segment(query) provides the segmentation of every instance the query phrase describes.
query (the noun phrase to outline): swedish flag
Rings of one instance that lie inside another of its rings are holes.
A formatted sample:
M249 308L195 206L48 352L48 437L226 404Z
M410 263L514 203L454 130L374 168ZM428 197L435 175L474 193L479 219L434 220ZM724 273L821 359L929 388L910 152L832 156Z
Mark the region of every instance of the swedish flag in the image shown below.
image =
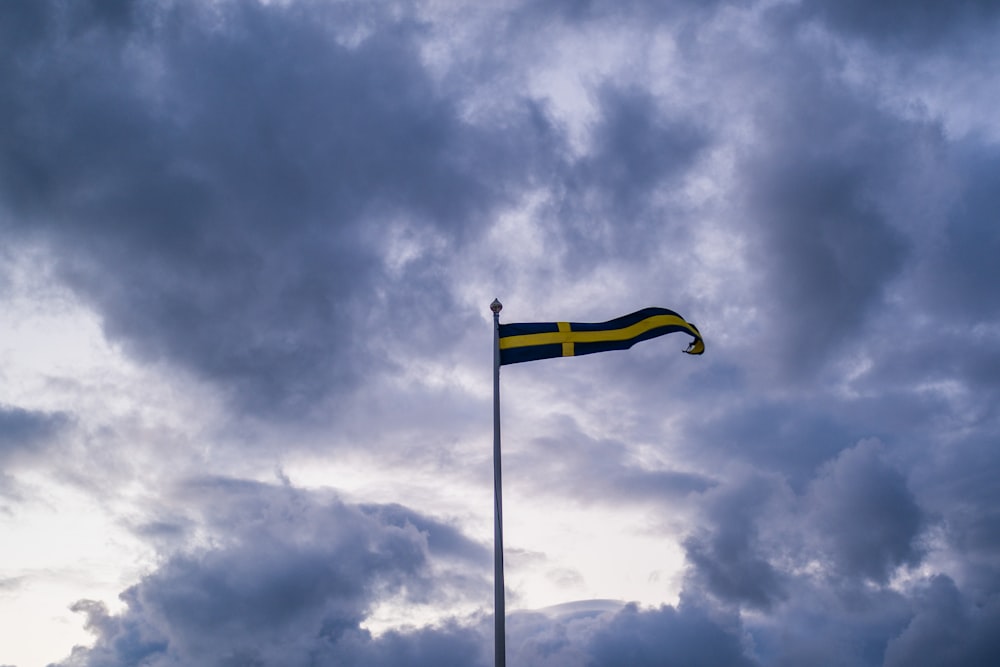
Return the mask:
M686 332L695 338L684 352L699 355L704 352L704 343L698 329L675 312L667 309L651 307L602 323L576 323L564 322L499 324L500 365L510 364L556 357L577 356L613 350L625 350L638 342L675 332Z

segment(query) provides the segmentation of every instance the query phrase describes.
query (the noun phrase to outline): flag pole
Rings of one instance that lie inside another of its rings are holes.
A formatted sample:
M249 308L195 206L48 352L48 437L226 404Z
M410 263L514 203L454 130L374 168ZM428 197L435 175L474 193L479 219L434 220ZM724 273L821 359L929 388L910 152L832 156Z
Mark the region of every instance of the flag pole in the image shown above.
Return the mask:
M500 364L499 337L499 314L503 306L497 298L490 305L494 318L494 366L493 389L494 436L493 455L494 477L494 592L495 614L494 618L495 634L495 667L505 667L505 597L503 563L502 499L501 484L501 473L499 380Z

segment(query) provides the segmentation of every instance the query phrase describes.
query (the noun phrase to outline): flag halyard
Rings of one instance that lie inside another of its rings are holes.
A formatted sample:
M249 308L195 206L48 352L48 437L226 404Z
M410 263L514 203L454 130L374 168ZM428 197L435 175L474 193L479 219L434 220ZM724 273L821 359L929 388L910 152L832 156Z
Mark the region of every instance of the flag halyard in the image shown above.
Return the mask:
M500 365L504 365L564 356L579 356L607 351L628 349L638 342L675 332L689 333L694 339L685 352L696 355L704 353L704 342L696 326L686 321L674 311L656 307L644 309L603 323L574 323L564 322L499 324Z

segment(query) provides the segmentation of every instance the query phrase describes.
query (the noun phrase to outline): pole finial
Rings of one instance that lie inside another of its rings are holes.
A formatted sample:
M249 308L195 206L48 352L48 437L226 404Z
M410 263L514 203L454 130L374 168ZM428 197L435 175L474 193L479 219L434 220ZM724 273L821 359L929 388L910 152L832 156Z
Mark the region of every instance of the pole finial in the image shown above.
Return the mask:
M499 300L495 298L491 304L490 303L490 308L493 313L498 315L502 309L503 306Z

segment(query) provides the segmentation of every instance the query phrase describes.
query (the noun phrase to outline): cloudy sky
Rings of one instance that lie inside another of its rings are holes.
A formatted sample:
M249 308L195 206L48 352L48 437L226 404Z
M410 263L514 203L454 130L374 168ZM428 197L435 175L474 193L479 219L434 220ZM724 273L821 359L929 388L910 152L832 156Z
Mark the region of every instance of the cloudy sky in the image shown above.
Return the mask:
M530 667L633 665L1000 665L1000 221L1000 6L992 0L672 0L469 0L4 0L0 18L0 665L86 667L193 665L490 665L492 661L492 299L503 301L502 321L603 321L650 305L672 308L700 327L708 348L703 358L681 355L690 338L678 333L620 352L503 367L502 383L509 664Z

